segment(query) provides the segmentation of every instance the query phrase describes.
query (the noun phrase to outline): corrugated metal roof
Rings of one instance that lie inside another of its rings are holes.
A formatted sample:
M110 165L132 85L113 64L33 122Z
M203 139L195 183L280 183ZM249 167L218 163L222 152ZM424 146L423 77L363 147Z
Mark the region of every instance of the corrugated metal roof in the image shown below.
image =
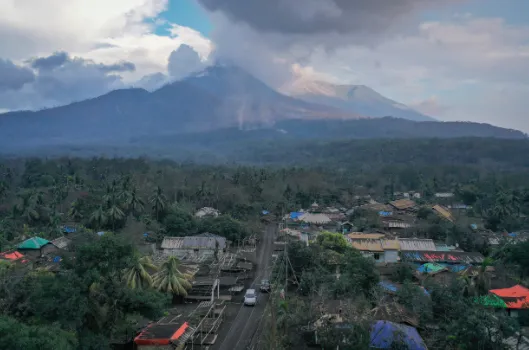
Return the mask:
M218 248L223 250L226 246L226 239L223 237L210 237L190 236L185 237L164 237L161 247L163 249L216 249L216 242L218 242Z
M51 240L52 245L60 249L65 249L71 242L68 238L64 237L60 237L56 239L52 241Z
M401 251L437 251L433 240L429 239L405 238L399 238L400 248Z
M398 240L394 239L394 240L387 239L383 239L381 240L382 248L385 250L400 250L400 245Z
M440 215L446 219L452 222L454 221L453 217L450 211L440 205L436 205L432 207L432 211L433 210Z
M391 202L390 201L390 205L399 210L403 210L412 208L416 206L416 204L414 201L407 199L402 199Z
M351 245L355 248L361 251L383 252L383 250L381 242L379 239L375 240L365 239L366 240L353 239L355 240L351 240Z
M515 309L529 309L529 290L523 286L519 285L514 286L509 288L499 289L490 290L490 292L500 297L505 301L508 308Z
M307 223L316 224L323 224L331 222L331 220L328 215L324 214L305 213L299 217L299 220Z
M421 251L403 251L401 255L402 255L402 260L418 262L426 262L449 263L457 263L470 264L474 263L477 264L482 263L484 259L483 255L477 252L443 252Z
M370 233L354 232L347 235L350 239L380 239L385 237L385 235L384 234Z

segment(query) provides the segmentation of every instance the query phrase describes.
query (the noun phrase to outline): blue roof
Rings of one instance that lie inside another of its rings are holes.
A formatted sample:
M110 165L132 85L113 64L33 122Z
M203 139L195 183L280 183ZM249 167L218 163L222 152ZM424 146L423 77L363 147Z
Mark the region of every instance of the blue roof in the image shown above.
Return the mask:
M371 327L370 343L370 347L381 349L390 349L393 343L400 340L406 345L409 350L428 350L417 330L413 327L403 325L387 321L378 321Z
M393 213L392 212L384 211L379 211L379 215L381 216L388 217L386 216L391 216Z
M386 281L381 281L380 283L379 281L379 286L380 286L384 289L391 292L397 292L397 286L396 286L390 282Z

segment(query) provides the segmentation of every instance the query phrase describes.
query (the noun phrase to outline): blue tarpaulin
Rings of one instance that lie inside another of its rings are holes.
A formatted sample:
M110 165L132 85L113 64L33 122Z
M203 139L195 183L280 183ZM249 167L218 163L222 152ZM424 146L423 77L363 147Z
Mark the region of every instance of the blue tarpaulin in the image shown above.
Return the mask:
M470 226L473 230L477 230L478 226L475 224L471 224Z
M144 233L143 235L144 237L148 237L149 235L149 233Z
M397 292L397 286L396 286L391 283L387 281L381 281L380 283L379 281L379 286L380 286L384 289L391 292Z
M66 233L75 233L76 231L76 229L72 227L66 226L63 227L63 232Z
M383 211L379 211L379 216L388 217L386 216L390 216L394 213L393 212Z
M292 219L296 219L303 215L305 213L295 212L291 212L290 214L290 218Z
M513 238L517 236L517 234L515 233L510 233L508 234L510 237L514 237Z
M413 327L408 326L387 321L377 321L371 328L370 341L370 347L378 349L391 349L392 345L402 343L410 350L428 350L417 330Z
M98 237L99 236L102 236L106 233L104 232L97 232Z
M268 215L269 213L269 211L265 210L263 210L262 213L262 215Z
M55 256L53 260L54 263L59 263L61 261L61 257L59 256Z

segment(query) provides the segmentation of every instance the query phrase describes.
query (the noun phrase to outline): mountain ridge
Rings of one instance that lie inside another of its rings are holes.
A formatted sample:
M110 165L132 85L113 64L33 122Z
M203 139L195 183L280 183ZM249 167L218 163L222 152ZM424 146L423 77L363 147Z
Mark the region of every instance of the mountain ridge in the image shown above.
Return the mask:
M362 85L356 85L334 84L328 82L316 80L304 77L297 77L279 89L279 90L288 95L310 102L331 106L347 111L354 111L367 117L380 118L388 116L406 119L416 121L435 121L436 119L421 113L403 104L383 96L368 86Z

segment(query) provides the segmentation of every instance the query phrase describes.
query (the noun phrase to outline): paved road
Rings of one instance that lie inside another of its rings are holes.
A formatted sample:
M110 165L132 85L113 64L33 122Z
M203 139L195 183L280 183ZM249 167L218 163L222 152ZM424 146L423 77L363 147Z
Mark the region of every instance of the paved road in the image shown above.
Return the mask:
M250 344L262 317L268 298L268 294L258 293L258 305L251 307L241 305L234 320L231 324L227 323L221 327L229 327L225 337L222 342L214 345L213 349L224 350L244 350ZM273 224L267 227L257 251L257 264L255 278L251 286L257 289L261 279L269 277L271 262L274 246L273 242L276 234L277 226Z

